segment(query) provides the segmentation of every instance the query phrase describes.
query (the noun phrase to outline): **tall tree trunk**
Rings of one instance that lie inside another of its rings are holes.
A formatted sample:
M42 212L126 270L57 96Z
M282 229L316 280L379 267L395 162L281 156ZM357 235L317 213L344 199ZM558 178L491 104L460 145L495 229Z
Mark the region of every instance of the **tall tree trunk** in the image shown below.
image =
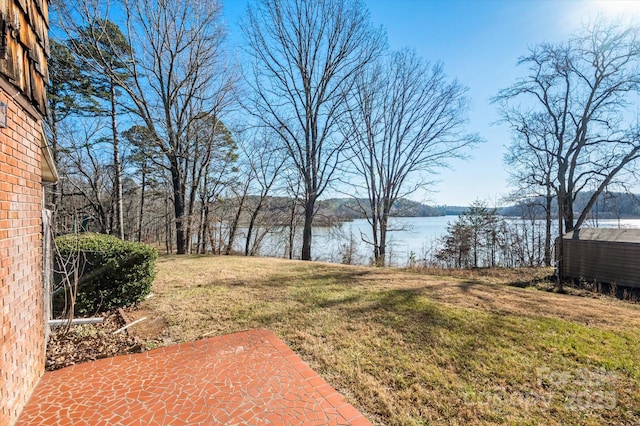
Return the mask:
M551 237L552 221L551 210L553 197L550 192L550 188L548 188L547 193L545 207L545 230L544 253L544 266L551 266L552 259L551 252Z
M210 210L208 201L204 200L203 203L201 219L202 223L201 224L201 233L200 237L201 241L201 245L199 245L198 252L200 254L206 254L207 235L209 228L209 212Z
M379 241L378 256L375 260L377 266L383 267L386 263L386 257L387 249L386 251L387 241L388 219L388 215L385 213L383 213L382 218L378 219L379 221Z
M297 212L297 204L294 198L291 209L291 214L289 218L289 224L288 247L288 258L293 260L293 248L295 239L296 225L295 221Z
M302 255L301 259L309 261L311 260L312 228L313 223L315 206L316 198L316 194L310 194L307 198L305 205L305 218L303 232Z
M115 226L118 237L123 241L125 237L124 232L123 203L122 172L122 168L120 160L119 147L119 143L117 127L116 106L116 87L112 78L110 82L111 119L111 123L113 139L113 147L114 177L114 181L116 197L115 220Z
M172 158L171 163L171 167L172 183L174 198L173 202L174 206L175 223L176 231L176 254L186 254L186 243L184 223L185 205L185 195L184 186L180 175L178 162L178 158Z
M140 205L138 217L137 241L140 242L142 241L142 229L143 225L144 209L146 190L146 166L143 166L141 180L141 186Z
M564 232L570 232L574 230L574 223L573 200L571 200L572 192L566 189L562 191L562 192L559 198L562 205L562 216L564 220Z
M250 218L247 229L247 234L245 244L245 250L244 255L248 257L250 252L251 246L251 240L253 231L257 217L261 208L262 204L260 201L252 213Z
M372 240L374 255L374 261L375 265L379 265L380 253L380 222L379 213L378 200L376 196L375 191L371 191L369 197L369 206L371 210L371 222L370 222L372 230ZM369 179L373 180L375 175L371 172ZM371 187L373 187L374 183L371 183ZM365 216L367 213L365 210Z
M196 248L196 254L201 254L201 247L203 244L204 240L203 236L204 220L204 203L201 203L200 210L200 219L197 233Z
M172 251L172 242L173 238L172 233L172 229L170 217L169 199L169 195L167 193L165 200L165 239L166 253L171 255Z
M565 219L565 213L564 211L566 204L565 200L566 196L566 192L561 182L561 184L557 195L558 213L558 217L557 221L558 227L557 252L557 285L560 290L562 287L562 281L564 277L564 257L563 222Z
M374 258L374 262L377 266L380 256L380 248L378 231L379 229L378 223L378 219L374 216L372 216L372 223L371 221L372 230Z
M221 219L218 223L219 223L218 229L217 244L217 249L216 253L219 255L222 254L223 240L223 223Z
M192 180L190 184L189 193L186 206L187 209L186 214L186 220L185 233L187 237L185 253L192 253L192 240L195 205L198 192L198 188L200 183L200 178L197 171L198 167L197 161L193 161L191 173ZM202 167L206 169L208 165L206 162ZM196 246L196 252L199 250ZM187 170L186 166L183 170ZM205 181L205 189L206 187L206 179Z
M229 255L231 254L241 216L247 196L249 188L249 182L248 180L243 189L243 190L236 213L230 225L229 234L227 245L225 251L225 255Z
M474 268L478 268L478 261L479 241L478 230L474 226L473 235L473 258Z

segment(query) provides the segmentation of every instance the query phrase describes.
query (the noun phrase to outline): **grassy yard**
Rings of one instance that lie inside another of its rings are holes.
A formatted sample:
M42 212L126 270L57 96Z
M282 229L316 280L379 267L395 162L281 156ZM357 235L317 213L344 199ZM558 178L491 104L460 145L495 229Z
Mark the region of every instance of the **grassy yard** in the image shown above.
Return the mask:
M640 306L609 299L596 299L556 294L504 285L510 281L527 281L532 271L524 271L522 276L492 274L449 277L405 271L256 258L230 257L160 257L153 297L144 302L133 315L149 317L140 333L154 345L186 341L253 328L271 329L376 425L462 424L640 424Z

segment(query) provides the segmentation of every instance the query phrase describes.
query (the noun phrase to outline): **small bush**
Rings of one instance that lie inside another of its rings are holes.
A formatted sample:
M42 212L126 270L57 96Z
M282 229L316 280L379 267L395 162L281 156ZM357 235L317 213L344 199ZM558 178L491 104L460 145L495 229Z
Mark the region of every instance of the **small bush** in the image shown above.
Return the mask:
M93 313L134 304L142 300L150 293L152 283L155 277L155 262L157 258L157 250L145 244L123 241L113 236L98 234L87 233L65 235L55 238L59 253L56 259L56 272L53 280L58 287L62 284L65 274L73 276L73 272L69 266L69 259L78 259L79 276L75 310L77 314ZM54 295L54 310L60 313L65 307L65 296L63 292Z

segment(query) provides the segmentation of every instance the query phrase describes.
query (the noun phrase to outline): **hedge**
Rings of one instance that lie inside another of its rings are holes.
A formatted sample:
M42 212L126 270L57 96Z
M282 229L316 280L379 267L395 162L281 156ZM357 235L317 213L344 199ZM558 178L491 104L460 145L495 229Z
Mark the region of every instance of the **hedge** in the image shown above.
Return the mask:
M68 265L65 272L63 265L68 264L70 259L78 259L80 276L78 285L75 309L75 314L91 314L131 305L141 301L150 293L155 274L155 262L157 258L157 250L145 244L123 241L113 236L101 234L84 233L64 235L56 238L56 245L58 249L56 254L54 280L55 285L60 286L66 273L73 278L73 273ZM54 310L58 312L64 310L65 297L63 291L53 297Z

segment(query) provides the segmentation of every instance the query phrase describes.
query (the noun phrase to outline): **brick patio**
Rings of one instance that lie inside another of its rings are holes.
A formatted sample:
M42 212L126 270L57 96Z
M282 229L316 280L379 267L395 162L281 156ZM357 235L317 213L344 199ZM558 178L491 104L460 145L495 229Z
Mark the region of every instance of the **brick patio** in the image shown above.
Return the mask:
M372 425L365 418L270 331L252 330L153 350L144 353L121 356L73 366L45 374L20 417L18 425L183 425L187 424L246 425Z

